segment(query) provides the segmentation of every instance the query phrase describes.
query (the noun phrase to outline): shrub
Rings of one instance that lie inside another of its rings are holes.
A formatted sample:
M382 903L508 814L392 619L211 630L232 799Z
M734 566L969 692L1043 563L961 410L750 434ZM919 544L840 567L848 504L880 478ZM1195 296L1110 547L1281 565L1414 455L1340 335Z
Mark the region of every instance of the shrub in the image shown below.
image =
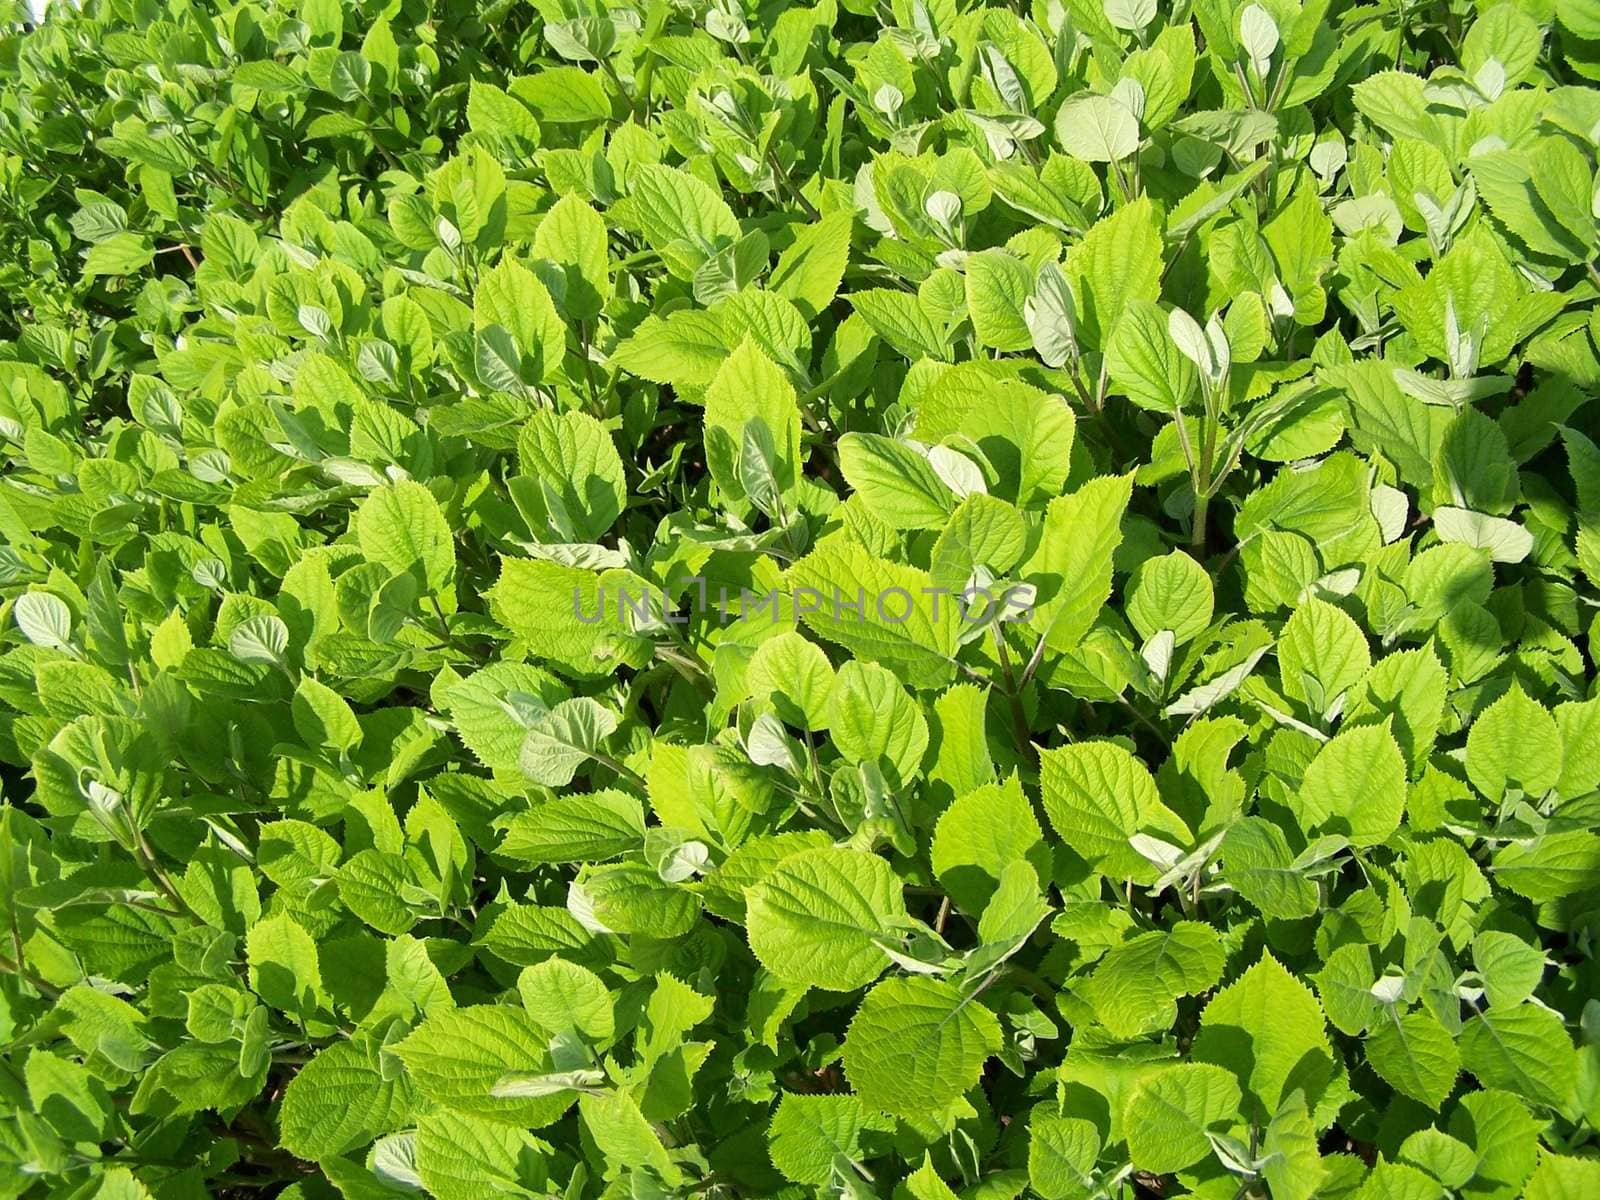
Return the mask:
M1600 1196L1600 709L1589 643L1600 575L1600 450L1596 446L1600 14L1583 1L1408 5L1285 0L739 3L83 0L0 39L0 448L0 762L0 1193L100 1200L531 1195L1087 1200L1099 1196L1506 1198Z

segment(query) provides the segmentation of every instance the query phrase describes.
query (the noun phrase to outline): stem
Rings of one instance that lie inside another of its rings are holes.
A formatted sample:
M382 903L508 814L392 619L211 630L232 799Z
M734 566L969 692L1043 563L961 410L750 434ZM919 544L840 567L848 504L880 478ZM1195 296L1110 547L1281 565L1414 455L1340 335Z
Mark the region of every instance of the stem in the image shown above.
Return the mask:
M674 668L683 679L709 697L715 692L708 676L695 660L686 657L673 647L658 644L655 648L656 656Z
M775 178L784 188L801 208L809 221L820 221L820 214L817 210L803 194L784 169L773 148L769 146L766 153L766 159L773 171Z
M157 861L141 830L135 829L134 856L142 871L184 917L198 921L197 915L178 891L171 879Z
M792 800L798 810L808 816L820 826L827 826L839 832L844 838L848 838L853 831L840 819L826 810L830 806L825 796L810 796L801 788L793 787L781 780L774 779L775 786Z
M1025 687L1040 666L1046 646L1046 634L1041 634L1025 667L1020 680L1020 686Z
M0 957L0 972L12 974L25 981L45 998L53 1001L61 996L61 991L39 977L23 963L19 954L18 960L14 963L4 957Z
M643 108L643 123L647 124L652 114L652 86L655 56L647 46L643 60L635 74L636 91L638 96L642 98Z
M712 679L711 669L678 626L681 624L667 619L664 623L668 634L676 644L681 655L702 679L708 682ZM705 604L703 588L701 594L701 605Z
M607 57L603 56L598 60L601 68L614 84L627 105L634 120L642 125L639 112L633 96L623 84L614 67Z
M1014 964L1008 963L1003 969L1008 979L1021 985L1046 1005L1054 1006L1056 992L1045 980L1033 972Z
M1207 534L1206 521L1212 489L1212 472L1214 460L1216 433L1219 423L1214 388L1207 382L1204 386L1205 415L1198 475L1194 480L1195 504L1192 516L1190 545L1197 558L1203 558Z
M612 756L600 750L589 750L588 755L602 765L607 767L621 777L627 780L642 792L648 795L648 786L644 778Z
M453 644L453 638L448 620L437 597L430 592L428 599L431 608L439 624L439 629L442 636L446 641Z
M1005 690L1013 728L1013 733L1020 752L1031 761L1036 760L1036 751L1032 743L1026 718L1006 643L997 620L991 629L1005 685Z
M1266 103L1267 112L1273 111L1281 98L1290 75L1289 63L1286 58L1280 65L1277 77L1267 98Z
M1130 202L1134 198L1126 177L1123 172L1119 162L1114 159L1109 163L1124 199L1124 203Z
M619 270L627 270L646 265L656 261L660 257L657 251L653 249L644 249L635 252L625 257L616 265Z
M1241 87L1249 106L1253 109L1259 107L1252 87L1241 62L1234 62L1234 68L1235 76Z
M438 623L437 631L443 640L445 646L476 659L481 660L484 656L481 650L461 643L452 632L449 621L436 595L430 593L428 597L429 604Z
M1081 362L1074 351L1074 355L1071 365L1070 378L1073 386L1087 413L1092 416L1101 416L1103 411L1097 399L1092 399L1079 374Z
M819 796L826 795L826 790L821 773L813 734L808 727L804 732L804 737L808 755L809 767L813 782Z
M1164 743L1170 744L1170 737L1146 715L1123 696L1119 696L1118 700L1127 711L1138 721L1152 732Z
M1195 493L1198 509L1201 488L1198 476L1197 465L1185 415L1180 404L1174 411L1179 442L1191 480L1191 486Z
M1183 254L1193 235L1192 230L1183 236L1171 258L1167 260L1161 271L1160 282L1164 283L1166 276L1177 263Z
M592 412L598 420L603 414L596 386L592 362L590 357L591 349L590 334L587 322L582 321L578 323L579 338L582 352L582 361Z
M1218 581L1237 556L1241 548L1237 543L1231 546L1222 558L1210 571L1213 581Z
M24 945L19 926L16 906L14 902L9 905L10 909L9 929L16 967L19 973L24 969L25 960Z
M1207 535L1206 525L1210 497L1203 493L1197 491L1192 517L1191 526L1190 547L1196 558L1204 558Z

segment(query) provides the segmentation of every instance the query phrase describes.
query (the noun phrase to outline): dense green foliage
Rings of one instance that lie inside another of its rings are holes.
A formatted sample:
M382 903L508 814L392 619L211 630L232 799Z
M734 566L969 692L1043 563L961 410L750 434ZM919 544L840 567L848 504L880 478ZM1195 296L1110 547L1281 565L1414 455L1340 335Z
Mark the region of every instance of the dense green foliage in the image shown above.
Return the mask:
M381 0L84 0L0 38L0 1194L115 1200L707 1196L999 1200L1150 1196L1575 1200L1600 1194L1600 711L1591 641L1600 577L1600 192L1600 6L1592 0L1306 0L821 1Z

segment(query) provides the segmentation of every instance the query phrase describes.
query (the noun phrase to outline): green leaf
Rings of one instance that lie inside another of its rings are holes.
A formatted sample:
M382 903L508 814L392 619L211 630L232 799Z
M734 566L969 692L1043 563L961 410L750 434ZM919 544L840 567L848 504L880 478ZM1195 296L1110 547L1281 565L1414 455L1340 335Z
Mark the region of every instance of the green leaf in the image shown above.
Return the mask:
M519 755L519 765L524 775L534 782L553 787L569 785L578 769L599 754L605 741L617 729L617 716L609 709L589 697L578 697L562 702L529 722Z
M524 663L497 662L460 680L437 686L434 693L447 712L462 741L481 763L497 771L515 771L526 728L520 706L522 696L531 697L538 707L548 707L563 698L566 691L553 676L536 667Z
M851 433L839 439L840 466L847 480L877 518L897 529L941 528L956 505L956 496L939 477L926 456L900 442L879 435Z
M887 979L871 988L852 1020L844 1044L844 1068L850 1084L867 1107L895 1115L910 1117L941 1113L977 1083L984 1061L1000 1047L1000 1026L991 1012L947 982L915 976Z
M546 287L533 272L511 258L504 258L480 278L473 305L473 328L480 333L492 327L499 327L510 335L518 352L531 357L535 364L534 377L541 382L558 378L565 349L565 328Z
M498 582L486 592L493 614L508 629L527 644L531 655L549 660L576 674L594 674L602 669L597 658L596 627L607 612L616 613L618 588L603 589L595 572L540 560L502 559Z
M1258 1113L1275 1113L1284 1098L1297 1089L1316 1099L1333 1076L1334 1058L1325 1031L1322 1011L1310 990L1269 954L1263 954L1256 964L1215 994L1201 1015L1201 1027L1192 1047L1195 1059L1229 1069L1254 1103L1247 1107Z
M1572 1200L1592 1193L1594 1188L1600 1185L1600 1164L1591 1159L1561 1155L1541 1148L1538 1165L1523 1194L1529 1200Z
M1022 566L1023 577L1038 589L1031 622L1049 648L1062 652L1074 650L1100 613L1110 592L1113 554L1121 540L1121 520L1131 495L1131 476L1095 478L1070 495L1050 501L1038 547Z
M1109 742L1084 742L1041 751L1040 784L1045 811L1053 828L1095 870L1113 879L1152 883L1160 872L1130 845L1131 837L1148 831L1185 843L1190 837L1181 820L1162 803L1150 772L1122 746Z
M612 999L601 979L583 966L560 959L550 959L524 969L518 977L517 988L524 1007L540 1025L558 1032L574 1030L597 1046L610 1042L615 1030L615 1019Z
M1127 617L1142 638L1149 639L1161 630L1172 630L1179 645L1191 641L1207 627L1214 609L1212 580L1192 557L1178 550L1163 556L1145 560L1133 574L1127 594Z
M615 865L587 868L569 890L567 907L593 930L638 935L670 939L685 934L694 926L701 907L695 895L685 888L668 882L658 867L639 862L625 861Z
M361 744L363 733L355 715L343 698L331 689L309 677L304 677L297 686L291 710L296 730L308 746L319 749L325 748L338 753L351 753Z
M404 1125L412 1112L416 1095L408 1077L387 1075L379 1059L383 1051L369 1039L334 1043L323 1049L295 1074L285 1091L279 1118L283 1146L301 1159L316 1160L340 1154Z
M958 1200L957 1194L940 1178L933 1165L931 1153L925 1151L922 1165L906 1178L906 1186L914 1200Z
M647 1167L671 1186L679 1181L681 1173L670 1157L655 1130L628 1093L621 1090L611 1090L599 1096L586 1094L580 1098L579 1105L585 1128L603 1155L620 1166L637 1170Z
M927 725L919 707L891 672L871 664L848 662L841 667L834 683L830 731L834 744L848 762L873 764L882 769L886 782L892 787L903 787L918 774L929 741Z
M1240 1087L1232 1074L1220 1067L1201 1063L1181 1063L1147 1076L1130 1094L1123 1122L1130 1157L1136 1166L1157 1175L1188 1168L1210 1154L1209 1131L1235 1119L1241 1103Z
M540 1128L556 1121L572 1104L577 1094L566 1090L535 1097L505 1097L494 1095L494 1088L507 1073L550 1070L549 1033L522 1009L503 1005L477 1005L434 1013L395 1047L421 1097L447 1109L527 1128Z
M1128 157L1137 150L1140 140L1138 118L1117 97L1081 92L1070 97L1057 113L1055 128L1058 143L1072 156L1090 162L1114 162Z
M871 289L866 291L852 292L847 298L857 314L870 326L872 330L895 350L914 362L925 357L941 361L949 359L945 328L921 305L917 298L906 293L890 289Z
M1370 648L1357 623L1339 608L1312 597L1296 608L1280 634L1277 650L1280 674L1286 695L1305 705L1314 718L1321 720L1371 668Z
M38 1114L61 1137L70 1141L98 1141L105 1137L111 1125L111 1101L104 1086L82 1065L36 1046L27 1056L23 1071L32 1112Z
M630 338L621 343L610 359L614 366L644 378L681 387L704 387L711 382L729 355L728 334L721 319L712 312L680 308L663 318L655 315L648 316Z
M1225 880L1269 919L1291 920L1314 916L1318 907L1319 895L1315 883L1295 865L1295 858L1283 833L1276 825L1260 817L1249 816L1229 827L1220 848Z
M1391 1006L1376 1022L1366 1038L1367 1061L1376 1073L1398 1091L1434 1109L1438 1109L1452 1090L1461 1064L1461 1056L1451 1035L1432 1015L1422 1009L1401 1015Z
M439 505L428 489L413 481L403 481L373 490L359 508L353 523L363 556L393 573L411 575L425 596L450 596L446 609L454 608L453 588L456 564L452 533Z
M979 362L961 364L942 373L919 399L914 435L924 441L964 446L966 438L976 445L995 477L991 490L1027 508L1040 505L1061 494L1071 462L1075 431L1074 414L1063 400L1001 373L994 364Z
M622 791L605 790L580 796L558 797L513 814L505 825L504 835L495 852L513 861L530 864L604 861L643 848L645 837L644 813L640 802Z
M1530 998L1542 979L1547 963L1544 953L1515 934L1497 930L1485 930L1474 938L1472 944L1473 962L1481 978L1490 1004L1499 1007L1510 1007Z
M1495 562L1514 563L1523 561L1534 548L1534 537L1526 528L1510 520L1451 506L1440 506L1433 511L1434 525L1442 542L1466 545L1486 551Z
M1172 1025L1177 1016L1175 999L1209 990L1221 979L1226 954L1221 940L1211 927L1195 921L1178 921L1169 928L1142 934L1110 950L1101 960L1079 990L1093 1008L1101 1023L1117 1038L1128 1039Z
M1303 831L1309 836L1320 833L1346 836L1356 846L1380 845L1399 828L1406 800L1406 766L1399 747L1386 725L1347 729L1323 745L1306 770L1303 781L1290 802Z
M1163 243L1158 210L1148 198L1141 197L1096 222L1066 256L1064 271L1076 283L1081 333L1088 345L1112 353L1117 343L1113 336L1127 314L1158 298L1161 288ZM1164 336L1166 318L1152 307Z
M1379 660L1357 686L1347 693L1343 719L1347 726L1375 724L1389 718L1390 728L1408 758L1413 775L1420 769L1435 743L1442 719L1448 684L1446 671L1431 648L1424 647L1392 653Z
M835 672L821 649L796 632L785 632L762 642L753 655L746 672L746 686L754 697L770 696L785 722L813 730L826 730L831 720Z
M1321 1156L1317 1131L1303 1096L1293 1092L1275 1114L1263 1138L1264 1162L1261 1171L1274 1195L1289 1200L1307 1200L1316 1194L1328 1173Z
M155 252L150 239L132 232L125 231L114 234L91 247L84 259L83 273L86 278L101 276L117 277L135 274L150 264Z
M925 572L876 558L856 542L834 539L821 545L791 568L785 578L800 618L818 634L869 661L884 663L916 688L935 688L952 677L959 616L953 596L937 594Z
M984 251L968 257L965 262L966 304L976 337L981 345L1001 351L1028 350L1032 345L1032 337L1024 316L1024 307L1033 290L1033 275L1027 265L1014 255L999 249Z
M1490 868L1495 879L1515 893L1540 902L1558 899L1587 889L1600 862L1600 836L1589 830L1565 830L1509 842L1496 853Z
M740 230L731 210L719 195L698 178L679 169L653 164L641 165L630 177L628 200L646 238L681 279L693 276L689 264L696 266L724 243L737 239Z
M511 94L531 107L542 121L554 124L581 124L609 119L612 105L597 77L577 67L558 66L544 68L536 74L512 79L508 90Z
M418 915L401 897L400 892L410 881L405 860L398 855L375 849L359 851L341 866L335 876L340 899L356 916L380 931L394 935L405 933L417 922Z
M284 1012L303 1017L314 1013L322 988L318 951L315 940L291 916L281 914L260 920L250 929L246 944L251 987L267 1004Z
M1114 389L1139 406L1158 413L1175 414L1188 408L1198 392L1199 377L1192 362L1181 353L1169 334L1167 316L1154 302L1140 298L1128 300L1107 349L1106 362Z
M1016 777L1002 783L984 785L957 798L941 815L934 831L930 854L932 867L940 882L961 910L972 915L983 912L1006 866L1017 861L1029 861L1042 879L1048 874L1049 862L1042 831Z
M1458 1140L1472 1147L1477 1158L1476 1175L1497 1191L1516 1192L1535 1170L1539 1153L1537 1133L1540 1123L1517 1097L1503 1091L1485 1090L1464 1094L1449 1123L1449 1131Z
M1030 1188L1046 1200L1075 1200L1092 1195L1095 1189L1095 1166L1101 1146L1101 1135L1093 1122L1082 1118L1057 1115L1036 1110L1029 1124L1028 1175Z
M796 1183L820 1186L832 1180L836 1158L856 1161L861 1155L860 1135L864 1130L876 1127L876 1122L857 1096L850 1095L784 1094L767 1130L772 1161L785 1178Z
M535 412L523 428L518 440L518 458L524 472L544 485L531 506L551 523L552 530L571 541L594 542L613 526L627 504L623 466L610 436L598 421L584 413L551 413ZM550 502L553 491L558 503Z
M527 107L491 83L474 80L469 85L467 108L468 123L474 134L493 140L503 140L520 148L529 148L539 145L540 135L538 124Z
M966 589L978 567L1001 574L1013 567L1025 551L1026 525L1019 511L1005 501L980 493L973 493L962 500L945 525L933 547L930 570L935 584L958 595Z
M849 991L874 980L890 962L878 941L890 935L907 919L899 881L885 859L856 850L830 848L804 850L789 856L746 893L750 945L757 958L773 974L791 985Z
M706 394L705 432L708 464L720 488L732 501L747 498L739 467L746 429L751 421L762 422L775 450L772 475L780 492L793 487L800 465L800 413L793 385L779 368L762 352L753 338L746 337L717 371Z
M612 296L613 289L608 254L608 232L603 218L577 195L566 195L555 204L540 223L533 242L534 256L560 266L563 285L558 306L568 317L582 321L595 320Z
M780 256L767 283L774 292L791 300L808 319L813 319L833 302L848 262L853 219L848 211L836 211L799 230L793 242Z
M474 1200L486 1191L541 1186L544 1174L541 1144L532 1134L512 1126L440 1109L418 1116L415 1148L417 1172L425 1188L440 1200Z
M1467 773L1474 786L1489 800L1498 802L1509 788L1517 788L1536 798L1554 787L1561 774L1563 750L1558 730L1550 714L1515 684L1475 719L1468 733L1466 757Z
M1562 1110L1570 1104L1577 1081L1578 1060L1559 1014L1529 1001L1511 1007L1486 1009L1466 1022L1460 1036L1461 1065L1485 1087L1503 1088L1538 1104Z
M72 621L71 611L63 600L47 592L28 592L17 598L12 607L12 616L18 629L30 643L50 649L63 649L70 644Z

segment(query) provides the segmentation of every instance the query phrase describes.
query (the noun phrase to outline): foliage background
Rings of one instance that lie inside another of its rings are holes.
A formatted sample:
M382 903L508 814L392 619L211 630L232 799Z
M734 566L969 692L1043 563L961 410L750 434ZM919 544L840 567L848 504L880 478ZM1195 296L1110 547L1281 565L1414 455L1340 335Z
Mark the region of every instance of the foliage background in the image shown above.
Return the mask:
M1590 641L1600 563L1600 458L1595 431L1600 9L1588 0L1452 3L830 0L811 6L729 0L213 3L92 0L0 37L0 762L0 1192L129 1200L230 1195L882 1196L1573 1197L1599 1195L1600 715ZM745 602L798 588L907 592L907 620ZM1025 600L1001 615L933 603L973 584ZM667 597L654 612L619 612L619 591ZM697 605L697 577L734 612Z

